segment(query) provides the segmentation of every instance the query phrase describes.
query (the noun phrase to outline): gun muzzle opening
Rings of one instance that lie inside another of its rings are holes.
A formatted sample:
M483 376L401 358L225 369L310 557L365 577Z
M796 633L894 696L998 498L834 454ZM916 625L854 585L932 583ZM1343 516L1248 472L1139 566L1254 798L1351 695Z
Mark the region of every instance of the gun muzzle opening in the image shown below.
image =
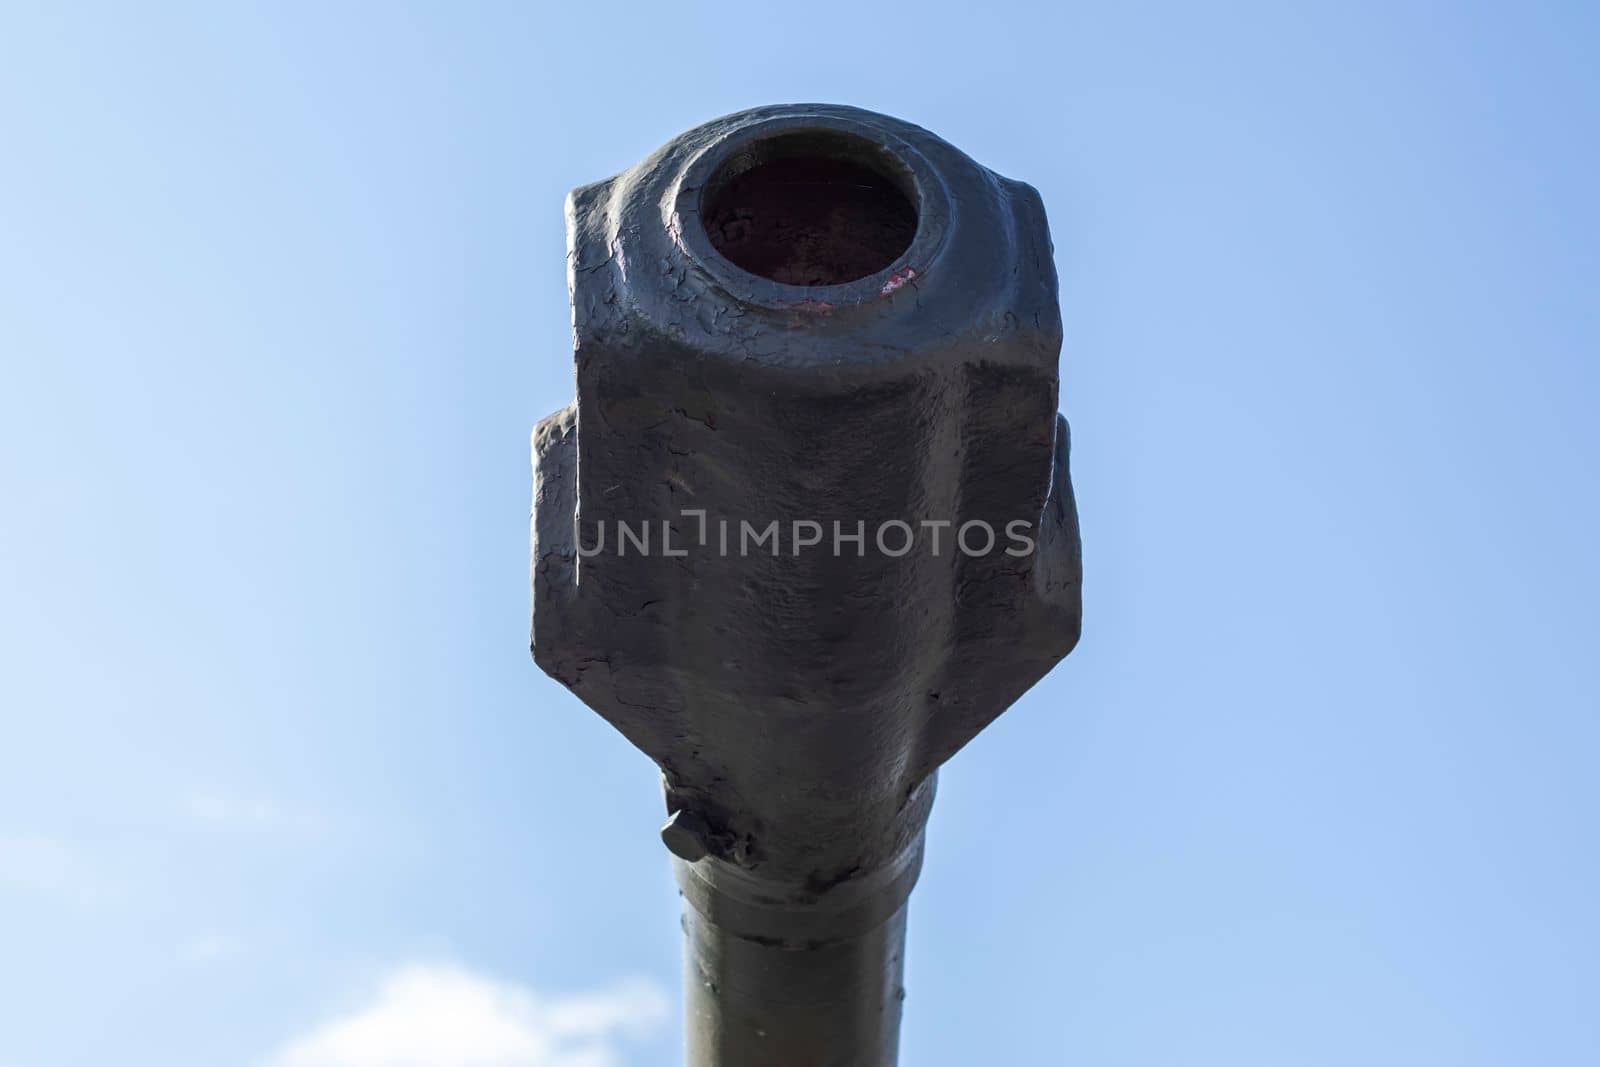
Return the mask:
M909 169L884 148L864 138L836 130L788 132L749 143L720 164L701 196L701 215L710 244L718 253L744 271L784 284L811 287L848 283L888 269L913 243L919 224L916 188Z

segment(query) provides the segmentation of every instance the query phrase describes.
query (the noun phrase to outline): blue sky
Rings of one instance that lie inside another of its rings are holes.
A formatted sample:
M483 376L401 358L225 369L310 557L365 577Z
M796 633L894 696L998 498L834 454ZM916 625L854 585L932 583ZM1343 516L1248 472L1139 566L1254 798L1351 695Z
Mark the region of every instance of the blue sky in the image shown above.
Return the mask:
M1334 5L359 5L5 5L0 22L0 1010L0 1067L639 1067L676 1062L679 937L653 768L527 657L527 431L572 396L561 201L569 187L615 173L682 129L746 105L801 100L849 102L911 119L1042 193L1054 230L1066 331L1061 370L1086 547L1086 630L1079 650L946 769L911 914L904 1063L1463 1067L1600 1062L1597 646L1600 348L1600 13L1590 4Z

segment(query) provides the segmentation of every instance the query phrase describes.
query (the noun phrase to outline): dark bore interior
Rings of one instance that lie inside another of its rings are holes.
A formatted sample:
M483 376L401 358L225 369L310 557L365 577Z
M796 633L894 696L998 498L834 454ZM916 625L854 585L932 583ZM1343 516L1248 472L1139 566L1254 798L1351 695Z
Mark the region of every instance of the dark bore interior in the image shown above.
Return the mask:
M918 216L903 167L870 142L839 134L794 134L757 143L726 162L711 181L702 200L702 220L712 244L722 256L749 272L787 285L824 286L857 280L888 268L909 247L917 229Z

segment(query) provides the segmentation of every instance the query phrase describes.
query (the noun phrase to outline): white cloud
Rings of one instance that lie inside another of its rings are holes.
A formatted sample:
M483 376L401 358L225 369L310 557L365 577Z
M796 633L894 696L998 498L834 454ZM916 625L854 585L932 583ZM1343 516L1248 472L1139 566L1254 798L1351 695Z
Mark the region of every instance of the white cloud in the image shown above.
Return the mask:
M618 1040L646 1036L665 1021L668 999L656 985L642 980L625 981L605 990L586 994L550 996L451 966L412 965L397 970L382 981L370 1005L324 1025L287 1045L268 1060L265 1067L619 1067Z
M331 830L332 824L325 813L286 808L266 798L242 796L212 789L196 789L183 798L185 812L192 821L217 830L269 834L293 834L303 836L319 836Z
M40 835L24 834L20 835L0 835L0 884L37 892L52 892L70 888L78 882L79 866L73 853L62 841Z
M66 838L26 832L16 834L0 832L0 897L16 892L84 908L98 908L119 896L127 888L115 868L116 855L107 856L105 847L89 848L84 843Z
M225 934L209 934L193 938L181 944L177 951L177 957L180 963L196 966L214 963L236 956L242 951L243 945L239 939Z
M276 828L283 823L284 817L276 806L264 800L243 800L210 791L196 791L187 798L187 809L192 818L203 823L267 829Z

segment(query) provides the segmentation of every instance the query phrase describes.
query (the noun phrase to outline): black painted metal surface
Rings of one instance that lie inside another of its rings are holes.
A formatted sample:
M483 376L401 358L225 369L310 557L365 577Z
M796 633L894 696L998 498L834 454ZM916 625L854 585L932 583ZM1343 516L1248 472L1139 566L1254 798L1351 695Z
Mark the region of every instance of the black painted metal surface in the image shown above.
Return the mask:
M1073 648L1080 625L1080 562L1065 422L1056 415L1060 325L1048 229L1037 193L985 169L920 127L850 107L799 104L737 113L682 134L625 174L575 191L567 203L577 402L541 422L534 436L533 654L540 664L661 766L671 820L663 830L686 901L689 1055L695 1066L884 1067L895 1060L906 900L916 879L936 769ZM777 545L750 538L777 523Z

